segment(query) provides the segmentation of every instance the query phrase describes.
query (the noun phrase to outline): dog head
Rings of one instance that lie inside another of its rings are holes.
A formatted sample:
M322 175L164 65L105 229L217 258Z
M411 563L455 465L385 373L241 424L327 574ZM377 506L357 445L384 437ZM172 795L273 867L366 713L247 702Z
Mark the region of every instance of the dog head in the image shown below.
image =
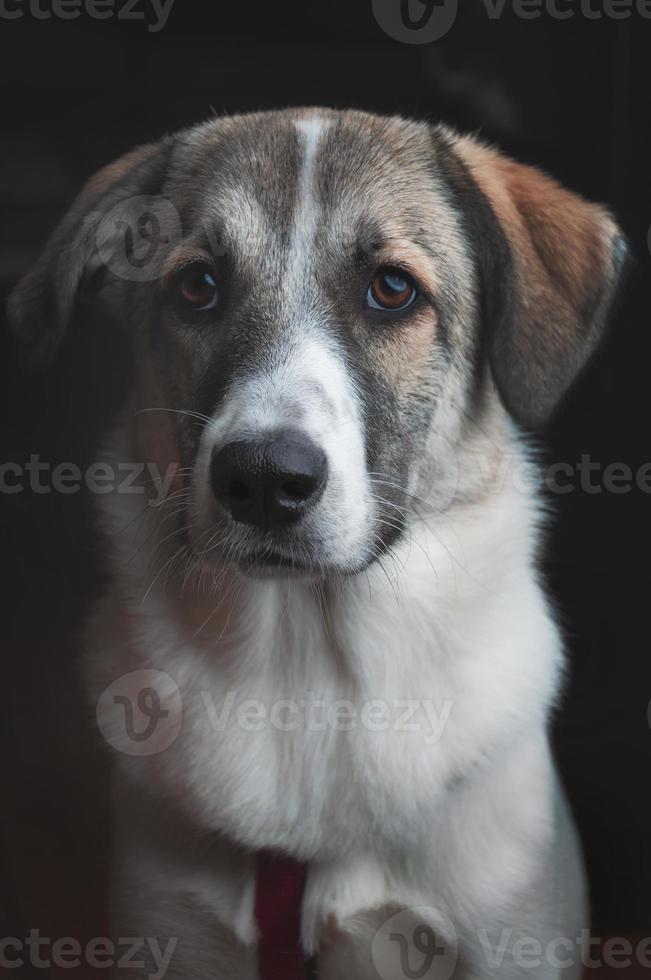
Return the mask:
M435 505L447 464L489 405L528 428L545 422L600 337L622 263L624 245L611 216L533 169L513 162L480 143L440 127L349 111L291 110L215 120L134 152L91 179L40 259L9 299L10 324L24 345L44 356L56 348L71 322L89 324L99 307L133 336L144 407L166 410L166 452L179 457L187 490L178 532L206 562L233 561L246 571L282 570L321 574L357 572L380 556L408 528L421 498Z

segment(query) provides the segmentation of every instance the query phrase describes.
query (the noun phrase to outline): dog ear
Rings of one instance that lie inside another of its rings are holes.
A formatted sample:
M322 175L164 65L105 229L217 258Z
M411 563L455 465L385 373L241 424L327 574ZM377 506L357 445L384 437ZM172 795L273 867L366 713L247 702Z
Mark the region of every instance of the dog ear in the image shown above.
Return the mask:
M453 137L452 147L483 200L484 220L478 252L484 291L488 292L489 315L485 324L489 360L496 385L507 410L524 426L534 428L544 424L596 346L603 331L627 253L625 242L613 218L605 208L588 202L533 167L518 164L470 137Z
M111 253L111 236L119 231L119 220L114 219L103 227L103 219L122 202L126 206L137 195L154 195L159 193L168 157L168 140L159 143L141 146L99 171L88 181L55 231L39 257L10 295L7 302L7 321L23 359L29 363L38 365L48 361L58 348L76 309L82 283L93 272L101 271Z

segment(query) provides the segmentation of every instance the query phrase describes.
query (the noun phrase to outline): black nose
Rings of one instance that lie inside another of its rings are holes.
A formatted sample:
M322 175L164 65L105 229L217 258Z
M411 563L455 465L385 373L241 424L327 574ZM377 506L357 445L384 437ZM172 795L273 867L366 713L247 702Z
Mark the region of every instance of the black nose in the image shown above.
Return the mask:
M327 461L324 453L300 433L292 430L284 430L266 438L229 443L215 454L212 461L212 485L218 503L237 521L267 530L284 527L296 522L320 500L327 480Z

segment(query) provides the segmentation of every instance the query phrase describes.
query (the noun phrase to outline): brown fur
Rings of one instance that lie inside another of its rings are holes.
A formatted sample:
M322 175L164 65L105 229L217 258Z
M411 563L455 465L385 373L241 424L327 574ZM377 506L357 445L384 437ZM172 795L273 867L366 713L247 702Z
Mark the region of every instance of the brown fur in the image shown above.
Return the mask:
M508 240L512 255L520 308L518 330L499 343L501 355L512 358L513 367L508 373L513 376L520 370L528 385L544 384L544 378L536 378L536 365L548 377L550 395L543 393L530 419L535 422L548 412L548 402L555 404L596 340L603 318L601 308L610 299L617 271L614 260L614 242L619 233L616 224L606 209L583 199L537 169L520 164L469 137L460 137L455 146L476 183L486 196Z

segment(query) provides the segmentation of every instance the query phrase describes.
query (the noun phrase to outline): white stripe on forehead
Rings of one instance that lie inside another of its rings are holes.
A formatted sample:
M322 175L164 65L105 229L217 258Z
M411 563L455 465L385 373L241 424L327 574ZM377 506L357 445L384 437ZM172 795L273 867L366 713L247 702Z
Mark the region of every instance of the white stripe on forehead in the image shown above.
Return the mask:
M297 197L297 204L288 259L286 281L289 296L299 298L310 255L313 248L317 229L317 214L314 191L314 165L319 142L327 125L326 121L317 115L294 122L302 142L303 154Z

